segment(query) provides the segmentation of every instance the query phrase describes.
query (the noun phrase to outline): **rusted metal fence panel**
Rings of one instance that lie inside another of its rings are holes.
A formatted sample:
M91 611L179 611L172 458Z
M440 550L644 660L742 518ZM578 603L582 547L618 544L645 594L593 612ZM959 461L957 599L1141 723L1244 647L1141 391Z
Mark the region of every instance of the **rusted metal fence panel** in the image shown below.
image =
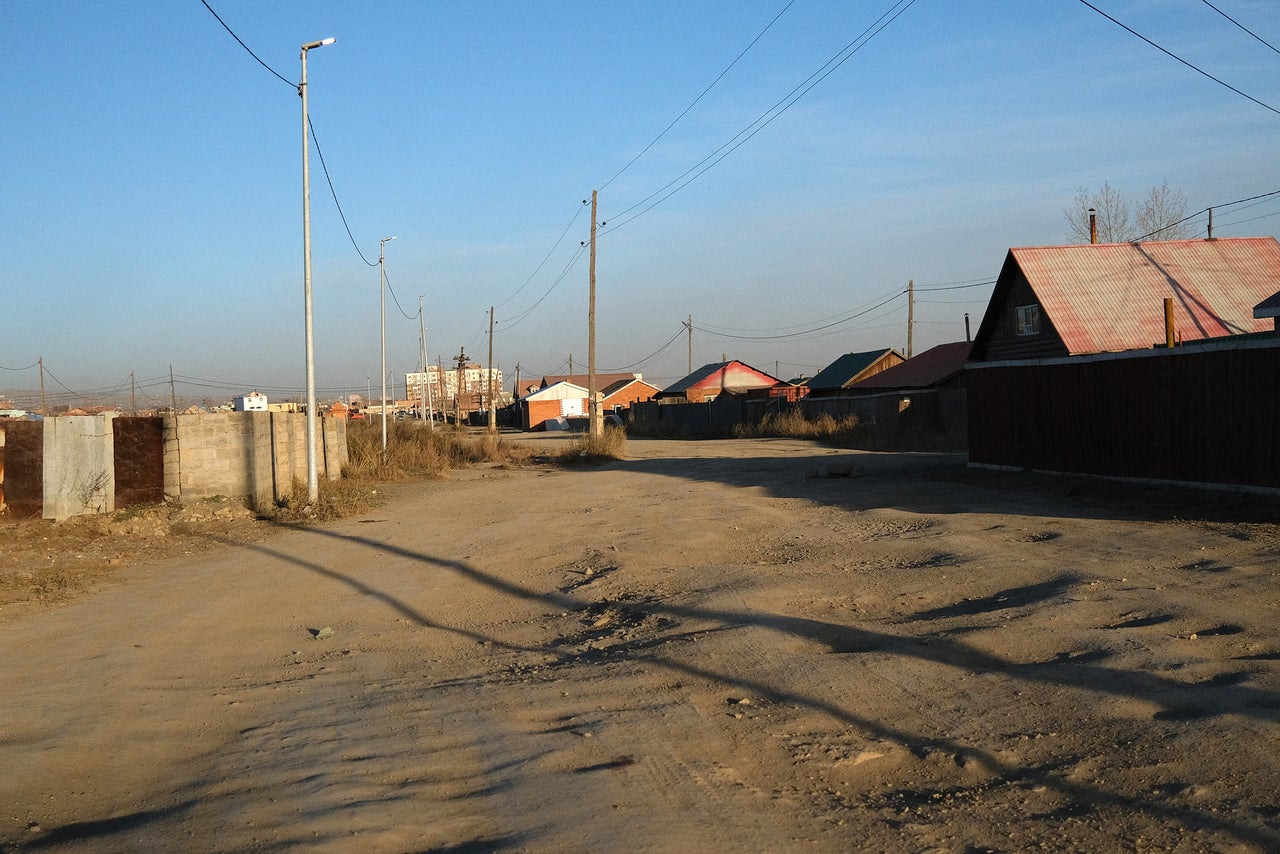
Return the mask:
M164 445L164 419L160 417L118 417L111 420L114 435L113 456L115 479L115 507L121 508L144 503L161 503L165 500Z
M39 421L13 421L5 424L5 447L4 500L9 514L17 518L39 518L43 513L43 451L44 423Z
M1122 477L1280 488L1280 357L1280 341L1256 346L1203 346L1075 358L969 366L969 454L971 463Z

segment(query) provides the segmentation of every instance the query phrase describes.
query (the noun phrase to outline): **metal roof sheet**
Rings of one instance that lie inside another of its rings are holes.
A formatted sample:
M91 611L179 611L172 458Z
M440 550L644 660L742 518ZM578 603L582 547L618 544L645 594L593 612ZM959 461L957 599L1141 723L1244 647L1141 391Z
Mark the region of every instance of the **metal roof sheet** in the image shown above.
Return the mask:
M849 388L854 391L866 389L910 389L927 388L938 384L954 376L963 369L971 349L971 342L965 341L938 345L895 365L854 384Z
M896 352L892 347L859 353L848 353L841 356L817 373L807 384L812 391L825 390L835 390L843 388L852 380L887 354Z
M1071 355L1151 347L1165 338L1163 299L1172 297L1177 335L1185 341L1267 330L1268 326L1251 314L1255 304L1280 290L1280 243L1271 237L1017 248L1009 250Z

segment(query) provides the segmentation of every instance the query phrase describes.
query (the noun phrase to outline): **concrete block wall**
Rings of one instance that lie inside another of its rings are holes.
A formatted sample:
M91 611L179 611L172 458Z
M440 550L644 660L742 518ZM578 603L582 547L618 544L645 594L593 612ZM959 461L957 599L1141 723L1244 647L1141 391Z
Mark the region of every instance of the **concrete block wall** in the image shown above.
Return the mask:
M262 412L233 412L181 415L173 419L178 472L176 497L187 499L221 495L248 499L254 507L264 507L293 493L295 483L305 486L307 478L305 416L298 413ZM322 418L317 437L317 465L320 477L335 480L340 478L347 459L344 419ZM168 495L171 467L166 457L166 490Z

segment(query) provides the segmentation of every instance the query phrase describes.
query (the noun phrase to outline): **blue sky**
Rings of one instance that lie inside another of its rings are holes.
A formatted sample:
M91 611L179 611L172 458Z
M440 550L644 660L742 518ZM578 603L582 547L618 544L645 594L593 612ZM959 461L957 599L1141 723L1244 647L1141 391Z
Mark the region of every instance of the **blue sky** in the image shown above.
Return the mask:
M838 323L917 283L915 349L964 338L964 312L977 329L991 286L926 290L994 280L1009 247L1068 242L1064 211L1080 189L1108 182L1135 202L1161 181L1185 193L1191 212L1280 189L1280 116L1196 73L1075 0L964 3L919 0L787 109L682 190L651 209L636 206L734 138L872 25L894 2L579 2L381 3L208 1L225 22L285 83L253 59L197 0L119 4L9 0L0 5L0 194L5 218L0 233L0 388L36 389L35 359L43 356L50 393L128 388L130 371L153 398L167 398L169 368L182 379L178 394L219 398L257 387L279 398L302 393L304 378L299 50L304 41L337 38L308 56L310 117L356 247L351 244L313 147L311 173L317 381L322 399L379 385L379 238L397 235L386 247L388 368L397 385L418 364L418 301L423 296L430 358L486 354L488 309L496 304L495 363L509 376L586 368L588 263L573 259L590 232L583 200L599 187L597 369L635 369L662 386L686 373L685 317L694 317L694 367L727 355L787 377L815 372L844 352L906 346L906 297ZM1095 0L1093 4L1184 59L1270 106L1280 108L1280 57L1199 0ZM1280 234L1280 197L1215 212L1216 236ZM1215 0L1214 5L1277 46L1280 24L1272 0ZM650 144L751 44L750 50L650 148Z

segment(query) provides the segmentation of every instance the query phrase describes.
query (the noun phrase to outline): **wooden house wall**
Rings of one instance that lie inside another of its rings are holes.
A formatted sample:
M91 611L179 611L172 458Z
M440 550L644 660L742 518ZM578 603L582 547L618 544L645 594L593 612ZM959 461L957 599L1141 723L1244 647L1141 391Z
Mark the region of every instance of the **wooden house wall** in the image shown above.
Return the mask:
M1280 488L1280 372L1276 369L1280 346L1243 349L1181 349L1099 359L1061 360L1014 365L972 366L969 372L969 458L974 463L1109 476Z
M1012 274L1013 280L989 323L985 317L971 358L977 361L996 361L1018 359L1056 358L1068 355L1067 348L1041 305L1041 332L1036 335L1017 335L1016 307L1028 305L1039 305L1039 301L1022 272L1015 267Z

